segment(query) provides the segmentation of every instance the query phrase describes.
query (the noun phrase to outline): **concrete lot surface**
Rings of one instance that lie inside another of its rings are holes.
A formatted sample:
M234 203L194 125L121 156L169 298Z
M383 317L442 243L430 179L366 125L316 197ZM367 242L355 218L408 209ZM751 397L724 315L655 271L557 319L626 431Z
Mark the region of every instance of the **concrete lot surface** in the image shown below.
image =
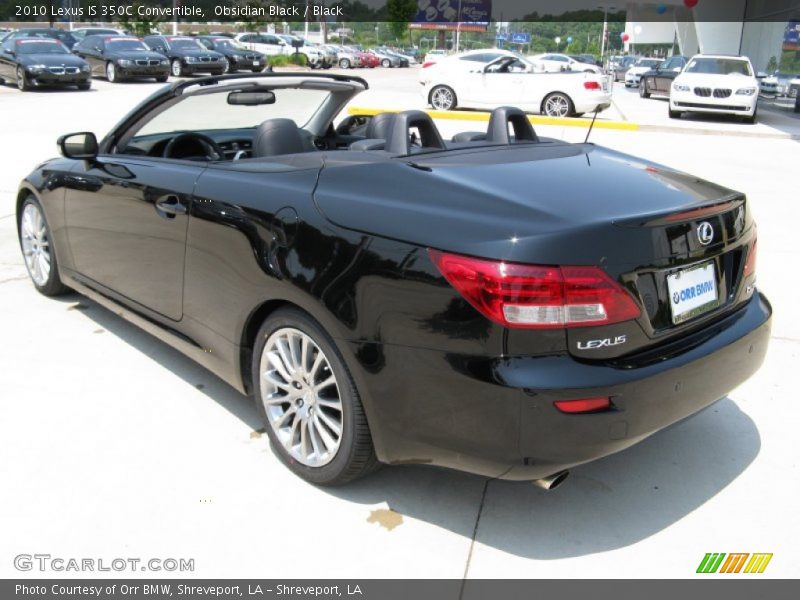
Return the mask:
M73 294L56 300L38 295L28 281L16 240L13 200L18 181L40 161L56 154L55 138L64 132L90 130L102 134L157 84L110 84L96 79L93 92L36 92L22 95L9 86L0 89L0 393L0 577L19 577L12 558L21 553L46 553L63 558L194 558L195 572L172 574L200 577L515 577L691 577L706 552L769 552L775 555L762 577L800 576L799 517L800 473L795 436L800 428L798 403L800 339L797 226L800 216L797 178L800 122L785 115L762 112L763 123L754 127L715 119L687 119L670 131L594 131L594 142L673 166L747 193L759 226L758 284L775 305L773 337L766 363L758 374L711 408L619 454L575 469L563 487L548 493L526 483L508 483L440 469L413 466L389 468L343 489L319 489L291 475L272 454L251 401L172 349L85 298ZM421 106L414 70L365 73L374 87L358 104L404 108ZM622 88L615 91L616 112L667 128L665 102L642 100ZM585 128L541 126L538 133L577 141L585 136ZM486 125L449 120L438 123L445 135ZM615 189L597 189L597 203ZM44 573L48 576L84 576L80 573ZM729 135L707 135L703 130L717 130Z

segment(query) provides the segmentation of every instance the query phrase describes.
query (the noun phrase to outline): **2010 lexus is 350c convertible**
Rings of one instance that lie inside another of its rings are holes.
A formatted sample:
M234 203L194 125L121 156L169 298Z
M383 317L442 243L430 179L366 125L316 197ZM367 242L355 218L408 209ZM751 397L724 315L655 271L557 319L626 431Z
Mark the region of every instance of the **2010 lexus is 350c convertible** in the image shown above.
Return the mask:
M427 114L417 111L338 117L347 103L368 86L363 79L343 75L263 74L210 77L163 87L132 111L99 143L92 133L70 134L58 140L63 157L44 162L22 181L17 200L19 238L30 277L39 292L52 296L74 288L190 356L243 393L252 394L276 453L298 475L317 484L345 484L382 464L427 463L553 487L575 466L621 450L721 399L758 369L767 349L772 307L755 286L756 230L745 196L707 181L588 143L573 144L537 136L523 112L507 106L494 110L486 132L464 132L445 142Z

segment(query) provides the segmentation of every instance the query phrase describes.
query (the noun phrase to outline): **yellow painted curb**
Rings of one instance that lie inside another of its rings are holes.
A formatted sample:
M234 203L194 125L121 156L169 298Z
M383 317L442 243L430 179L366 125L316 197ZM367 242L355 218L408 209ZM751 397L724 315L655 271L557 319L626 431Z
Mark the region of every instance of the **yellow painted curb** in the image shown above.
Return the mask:
M460 111L446 111L424 110L432 119L440 119L487 122L491 114L486 112ZM528 116L529 120L532 124L589 128L591 119L563 118L543 116ZM593 128L632 131L638 131L641 127L635 123L596 120ZM350 115L374 115L384 112L400 112L400 109L385 109L350 107L348 111Z

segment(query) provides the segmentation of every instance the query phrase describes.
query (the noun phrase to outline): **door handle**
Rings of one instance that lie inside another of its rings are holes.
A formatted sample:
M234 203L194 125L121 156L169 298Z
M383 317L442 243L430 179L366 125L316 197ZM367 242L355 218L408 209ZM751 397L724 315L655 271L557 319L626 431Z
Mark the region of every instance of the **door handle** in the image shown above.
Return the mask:
M155 206L158 213L167 218L173 218L177 215L183 215L187 213L187 209L185 205L181 203L178 197L174 195L168 195L156 201Z

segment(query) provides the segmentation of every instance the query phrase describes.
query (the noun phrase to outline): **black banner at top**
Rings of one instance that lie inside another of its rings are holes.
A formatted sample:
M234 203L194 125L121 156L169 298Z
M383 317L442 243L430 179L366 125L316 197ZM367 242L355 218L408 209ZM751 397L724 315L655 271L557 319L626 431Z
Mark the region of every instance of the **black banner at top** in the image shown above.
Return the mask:
M454 25L478 26L498 22L529 21L545 21L600 22L604 21L669 22L694 21L729 22L769 21L774 22L800 22L800 0L470 0L132 0L0 0L0 23L37 21L98 23L141 21L161 22L174 21L191 23L236 22L290 23L307 21L336 23L361 22L409 22L421 28Z

